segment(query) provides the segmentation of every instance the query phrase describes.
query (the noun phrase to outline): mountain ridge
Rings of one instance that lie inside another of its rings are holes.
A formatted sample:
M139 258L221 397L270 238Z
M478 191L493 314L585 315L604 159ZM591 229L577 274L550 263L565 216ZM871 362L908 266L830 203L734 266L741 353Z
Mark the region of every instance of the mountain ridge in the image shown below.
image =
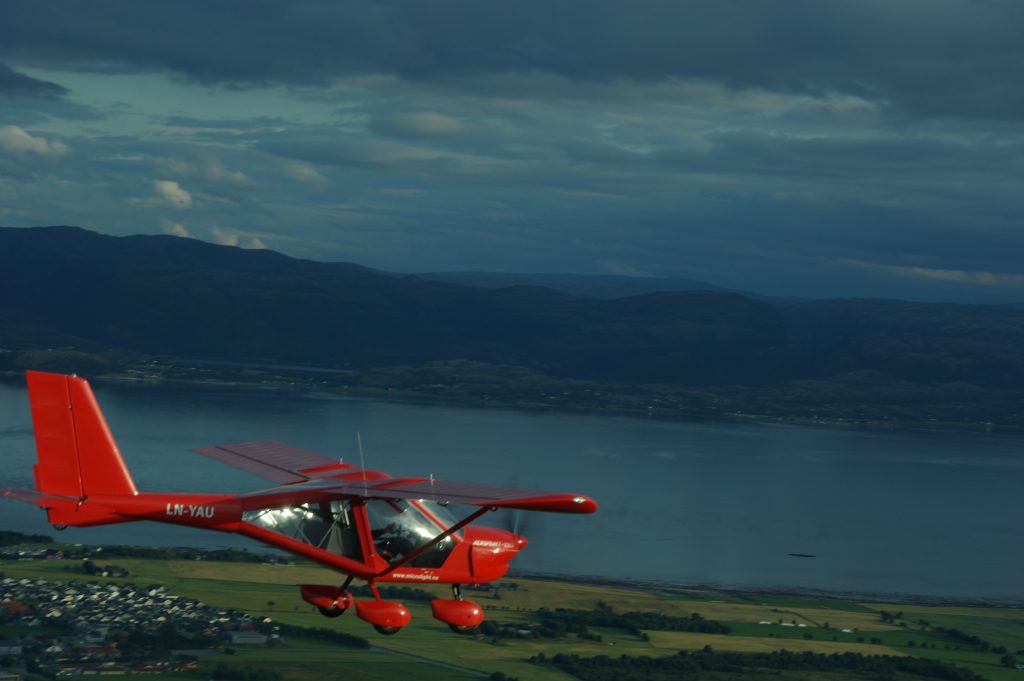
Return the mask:
M619 275L592 275L557 273L530 273L463 271L450 272L429 272L416 274L423 279L491 289L502 288L519 285L532 285L556 290L580 297L617 298L667 291L687 291L696 290L729 291L730 289L708 282L676 277L643 277ZM746 295L754 295L738 291L734 291Z
M517 366L559 380L614 384L624 391L706 391L726 396L729 410L753 401L761 410L784 404L813 412L816 390L853 408L860 404L875 408L897 393L924 404L937 400L958 414L956 384L976 415L979 400L991 399L1002 419L1021 419L1019 386L1024 385L1024 311L1008 307L866 299L786 301L760 299L724 291L657 292L610 299L580 297L545 288L521 285L490 289L381 273L356 264L301 260L270 251L242 249L169 236L111 237L72 227L0 229L0 346L32 348L51 338L59 345L78 338L84 343L151 355L240 362L291 364L366 372L397 366L420 367L463 361L493 366Z

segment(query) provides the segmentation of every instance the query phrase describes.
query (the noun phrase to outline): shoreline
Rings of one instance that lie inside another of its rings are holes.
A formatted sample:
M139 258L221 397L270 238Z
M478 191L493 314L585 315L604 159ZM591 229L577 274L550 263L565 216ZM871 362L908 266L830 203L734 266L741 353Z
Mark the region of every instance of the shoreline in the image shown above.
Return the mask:
M852 430L905 432L967 432L1012 435L1024 433L1024 425L987 422L862 419L840 417L824 418L801 415L776 415L737 411L696 411L596 406L568 402L557 403L501 398L478 398L431 394L409 389L382 387L323 385L308 380L290 381L285 378L274 380L237 380L222 378L196 378L130 375L124 373L100 374L86 377L93 383L151 388L192 388L257 393L297 394L308 397L316 396L423 406L435 406L487 410L491 409L611 417L658 421L724 424L757 424ZM23 383L23 371L0 370L0 381L16 384ZM340 371L312 368L302 368L303 373L336 376Z
M685 582L666 579L646 579L531 571L511 569L500 581L520 579L599 587L618 588L668 596L691 595L706 597L718 594L741 600L755 600L759 597L787 597L861 604L865 603L938 607L993 608L1024 611L1024 596L947 596L932 594L816 588L812 587L739 585L702 582ZM198 555L211 556L208 562L224 562L223 553L244 555L248 560L243 562L267 562L284 565L319 565L288 554L241 548L218 548L171 546L154 546L130 544L65 544L59 541L35 542L29 540L5 545L12 546L65 548L72 547L100 559L109 556L113 561L122 556L151 560L199 560ZM16 531L0 529L3 533L22 534ZM5 561L0 559L0 572ZM181 556L173 556L178 552L184 552Z
M512 571L505 577L512 579L516 578L632 589L646 592L672 594L684 593L705 594L723 594L741 598L761 596L782 596L843 602L906 605L1012 609L1024 609L1024 597L1010 596L991 596L963 597L891 592L880 592L802 587L732 585L710 583L690 583L660 580L614 578L592 575L571 575L560 573L540 573Z

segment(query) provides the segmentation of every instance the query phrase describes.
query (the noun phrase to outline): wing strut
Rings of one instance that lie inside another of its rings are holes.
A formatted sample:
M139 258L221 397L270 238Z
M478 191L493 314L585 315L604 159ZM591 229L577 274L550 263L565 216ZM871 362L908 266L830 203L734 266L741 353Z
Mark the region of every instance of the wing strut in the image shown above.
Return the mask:
M432 539L421 545L402 558L388 565L388 567L377 573L374 578L379 578L387 575L418 557L435 546L442 541L464 527L470 524L483 515L488 512L496 510L494 507L482 507L462 520L456 523Z

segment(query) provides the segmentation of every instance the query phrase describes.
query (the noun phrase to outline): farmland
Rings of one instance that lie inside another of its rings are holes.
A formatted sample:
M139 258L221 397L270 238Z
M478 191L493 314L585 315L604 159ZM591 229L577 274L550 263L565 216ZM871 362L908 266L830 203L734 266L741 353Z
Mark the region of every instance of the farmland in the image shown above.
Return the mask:
M669 591L535 579L509 579L500 590L484 593L466 592L486 609L491 634L459 637L431 616L427 600L404 600L414 619L411 625L394 637L384 637L351 614L335 619L325 619L298 597L297 583L337 583L336 574L307 564L285 565L189 560L116 559L132 576L119 578L84 576L72 560L3 561L0 569L7 577L160 584L172 593L213 606L243 611L286 625L326 628L369 639L369 650L355 650L300 636L287 636L279 646L235 646L230 655L213 649L197 657L201 669L260 669L296 679L321 678L326 668L342 668L354 679L472 679L499 673L526 681L568 680L574 677L556 665L531 663L530 658L548 660L556 656L643 656L666 659L683 651L766 653L781 650L821 654L857 653L863 656L909 656L952 663L994 681L1022 679L1022 673L1006 665L1008 656L1024 650L1024 610L1012 608L870 603L756 594ZM610 613L654 613L680 622L693 618L719 623L729 634L674 630L631 630L617 626L572 627L572 618L599 608ZM852 671L837 670L819 674L816 678L865 679ZM745 678L743 673L711 671L700 678ZM551 635L550 621L570 621L569 630ZM811 678L793 669L779 678ZM561 620L544 620L542 608L560 615ZM444 587L423 587L445 598ZM894 678L926 678L897 674Z

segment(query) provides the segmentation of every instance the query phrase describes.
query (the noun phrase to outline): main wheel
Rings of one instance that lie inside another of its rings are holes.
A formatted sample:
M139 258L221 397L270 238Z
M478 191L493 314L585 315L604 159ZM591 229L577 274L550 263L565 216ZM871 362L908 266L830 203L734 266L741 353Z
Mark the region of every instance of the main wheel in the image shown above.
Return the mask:
M325 607L317 606L317 608L321 615L330 618L335 618L339 617L344 614L345 610L335 606L329 608Z
M378 632L383 635L394 635L400 631L401 627L386 626L380 625L373 625Z
M460 634L468 634L473 632L478 628L475 626L466 626L451 624L449 624L449 628L455 633Z

